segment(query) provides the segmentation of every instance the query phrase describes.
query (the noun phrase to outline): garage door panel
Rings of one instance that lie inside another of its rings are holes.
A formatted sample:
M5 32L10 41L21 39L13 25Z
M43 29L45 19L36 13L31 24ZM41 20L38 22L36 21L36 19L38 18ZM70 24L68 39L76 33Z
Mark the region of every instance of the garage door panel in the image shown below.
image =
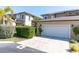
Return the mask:
M70 34L70 25L57 25L47 24L43 24L42 27L43 30L42 35L50 36L55 37L68 38L69 38Z

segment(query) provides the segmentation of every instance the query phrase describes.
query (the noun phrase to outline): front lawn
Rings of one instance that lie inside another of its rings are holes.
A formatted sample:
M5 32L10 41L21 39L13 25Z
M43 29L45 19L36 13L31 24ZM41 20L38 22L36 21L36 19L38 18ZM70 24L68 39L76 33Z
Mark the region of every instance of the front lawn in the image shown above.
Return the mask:
M0 40L1 41L10 41L17 42L25 40L25 38L17 37L11 37L13 38L1 39Z

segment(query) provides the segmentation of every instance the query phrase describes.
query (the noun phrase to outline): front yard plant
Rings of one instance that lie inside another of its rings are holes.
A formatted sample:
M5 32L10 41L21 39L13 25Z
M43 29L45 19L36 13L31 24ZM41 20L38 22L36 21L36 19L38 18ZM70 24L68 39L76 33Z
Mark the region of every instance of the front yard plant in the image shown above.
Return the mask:
M13 37L15 28L16 27L12 24L14 24L14 19L13 21L12 16L10 16L6 13L10 12L11 14L10 15L14 14L13 13L12 7L11 9L8 5L8 7L6 7L2 9L0 9L0 39L3 38L9 38Z
M74 27L73 30L74 33L77 38L77 35L79 35L79 27Z
M10 26L0 25L0 38L9 38L13 37L15 28L14 26Z
M69 46L72 52L79 52L79 46L77 42L73 43L69 43Z
M28 38L32 38L35 34L35 28L31 26L16 26L16 35L20 37Z
M74 37L73 35L74 38L71 39L69 43L70 50L73 52L79 52L79 45L77 36L79 35L79 27L74 27L73 29L73 33Z

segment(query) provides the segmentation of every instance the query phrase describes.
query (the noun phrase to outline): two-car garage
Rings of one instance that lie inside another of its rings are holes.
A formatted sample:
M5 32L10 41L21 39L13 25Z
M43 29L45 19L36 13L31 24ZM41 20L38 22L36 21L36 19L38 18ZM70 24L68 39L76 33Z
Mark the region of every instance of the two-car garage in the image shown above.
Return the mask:
M42 24L42 28L43 32L42 30L42 36L57 37L58 38L70 38L70 31L71 29L69 24Z
M41 35L44 36L55 38L59 38L70 39L73 35L72 28L76 26L79 26L79 20L42 20L39 22L42 26L41 25L42 31ZM72 27L72 25L73 25L73 26Z

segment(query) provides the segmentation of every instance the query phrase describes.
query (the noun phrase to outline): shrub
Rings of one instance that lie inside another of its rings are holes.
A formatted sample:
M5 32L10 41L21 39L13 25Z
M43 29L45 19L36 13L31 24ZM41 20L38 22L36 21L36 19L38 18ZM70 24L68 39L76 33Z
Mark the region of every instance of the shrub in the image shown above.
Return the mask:
M0 38L9 38L13 37L15 28L16 27L12 26L0 25Z
M71 51L76 52L78 52L79 51L79 47L77 43L70 43L69 46L71 50Z
M30 26L16 26L16 32L17 36L18 36L26 38L32 38L35 34L35 28Z
M79 34L79 27L74 27L73 30L74 34L77 35Z
M74 39L72 39L68 42L72 43L76 43L77 41Z

